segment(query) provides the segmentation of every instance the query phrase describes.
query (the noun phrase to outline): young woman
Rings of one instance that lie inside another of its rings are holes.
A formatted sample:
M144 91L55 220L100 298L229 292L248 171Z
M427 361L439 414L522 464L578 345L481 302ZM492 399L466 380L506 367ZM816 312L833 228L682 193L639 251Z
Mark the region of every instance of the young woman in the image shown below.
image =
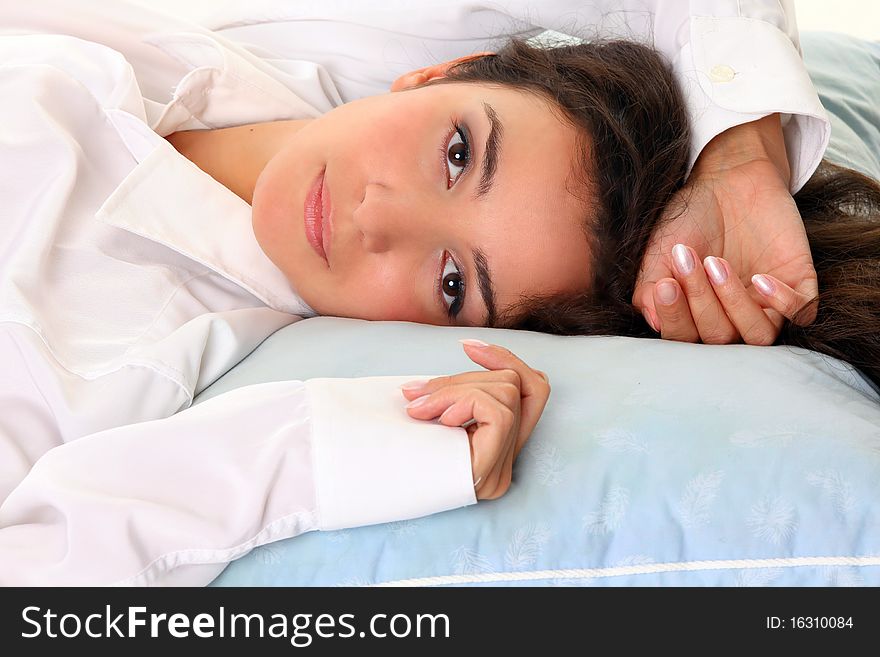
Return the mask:
M646 323L628 307L639 262L653 226L681 186L693 155L685 106L671 74L651 50L621 42L543 52L515 43L496 54L419 69L399 79L390 94L348 103L322 115L321 98L297 96L255 56L202 30L157 32L156 17L134 8L98 41L69 35L97 30L84 13L60 20L35 4L4 23L16 32L0 38L4 183L0 335L6 368L0 380L0 581L7 583L203 583L255 545L309 531L413 517L499 496L508 488L513 461L539 419L549 394L548 378L502 348L469 343L465 352L487 370L444 377L403 391L403 398L423 401L403 412L399 378L318 379L247 386L190 409L191 399L275 330L312 314L484 326L524 324L533 315L512 312L524 300L549 292L573 300L559 317L601 317L579 325L578 331L648 332ZM767 144L782 138L779 118L767 115ZM796 268L777 283L798 286L805 268ZM779 264L759 257L742 265L759 266ZM745 134L738 124L719 136Z

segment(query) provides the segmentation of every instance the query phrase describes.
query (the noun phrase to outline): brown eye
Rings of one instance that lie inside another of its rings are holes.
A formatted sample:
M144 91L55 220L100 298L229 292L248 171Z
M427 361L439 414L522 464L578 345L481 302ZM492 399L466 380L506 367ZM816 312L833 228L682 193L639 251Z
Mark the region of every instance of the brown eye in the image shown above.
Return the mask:
M466 163L468 154L466 145L462 142L450 144L448 152L448 157L451 162L461 163L463 167Z
M444 263L440 286L441 294L444 304L450 317L454 319L461 310L464 300L466 284L461 272L451 257L447 257ZM448 302L447 297L453 299Z
M443 278L443 287L444 293L456 297L460 294L462 280L459 273L452 273Z
M458 178L467 166L470 160L470 148L464 133L460 128L456 128L447 145L447 160L448 178L450 185L455 183Z

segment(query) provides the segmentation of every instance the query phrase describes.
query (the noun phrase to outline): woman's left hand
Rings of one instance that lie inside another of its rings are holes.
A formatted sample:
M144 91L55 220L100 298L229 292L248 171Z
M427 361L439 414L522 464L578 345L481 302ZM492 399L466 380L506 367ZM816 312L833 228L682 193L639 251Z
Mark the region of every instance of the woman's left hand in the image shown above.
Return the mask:
M475 363L489 369L430 379L419 387L401 387L404 396L409 400L424 399L420 405L406 408L410 416L422 420L431 420L438 417L441 423L448 426L465 426L470 439L472 468L477 499L494 499L504 494L510 486L514 461L534 429L549 398L550 387L547 375L530 367L509 350L497 345L468 344L462 340L466 353Z

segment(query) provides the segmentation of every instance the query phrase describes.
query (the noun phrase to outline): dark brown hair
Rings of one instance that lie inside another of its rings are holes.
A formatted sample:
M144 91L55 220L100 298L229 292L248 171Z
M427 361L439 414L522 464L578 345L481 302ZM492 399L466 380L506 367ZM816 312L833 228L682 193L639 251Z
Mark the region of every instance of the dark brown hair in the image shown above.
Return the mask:
M592 249L592 273L583 292L529 296L504 311L495 326L565 335L619 335L637 337L657 337L631 302L641 258L669 200L685 181L689 150L688 116L678 87L661 55L649 48L629 41L605 41L551 48L535 47L514 39L496 54L466 61L454 66L442 82L497 83L539 94L583 136L580 181L595 205L584 213L584 228ZM787 321L776 343L799 346L849 361L880 386L880 183L854 171L824 161L806 185L794 197L805 225L819 280L819 306L817 320L804 328Z

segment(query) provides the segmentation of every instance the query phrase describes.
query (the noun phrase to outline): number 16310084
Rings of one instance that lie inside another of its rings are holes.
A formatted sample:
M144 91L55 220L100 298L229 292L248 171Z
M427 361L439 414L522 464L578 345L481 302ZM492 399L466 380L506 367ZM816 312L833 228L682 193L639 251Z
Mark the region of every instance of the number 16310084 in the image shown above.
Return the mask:
M794 616L788 617L766 616L766 629L853 629L853 620L851 616Z

